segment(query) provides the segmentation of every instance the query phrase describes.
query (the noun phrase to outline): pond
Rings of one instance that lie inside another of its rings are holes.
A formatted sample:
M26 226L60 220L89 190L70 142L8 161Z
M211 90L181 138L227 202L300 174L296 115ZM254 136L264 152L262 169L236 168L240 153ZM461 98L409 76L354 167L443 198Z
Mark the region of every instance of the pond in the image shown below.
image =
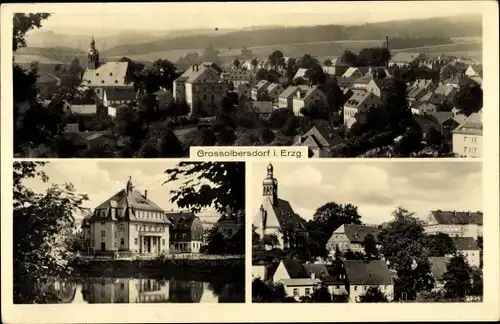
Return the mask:
M116 277L96 278L83 278L64 281L56 281L45 284L42 289L45 292L58 297L59 303L73 304L90 303L233 303L244 302L244 282L238 283L202 282L204 281L148 278L120 278Z

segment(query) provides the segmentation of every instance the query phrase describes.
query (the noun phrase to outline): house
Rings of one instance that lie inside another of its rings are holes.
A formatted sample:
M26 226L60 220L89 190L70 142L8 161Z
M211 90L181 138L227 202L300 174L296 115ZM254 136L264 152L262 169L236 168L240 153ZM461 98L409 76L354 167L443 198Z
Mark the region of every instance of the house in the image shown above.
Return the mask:
M342 76L350 67L346 64L342 62L339 58L332 58L334 59L330 59L331 65L327 66L322 66L324 73L333 76Z
M69 106L69 113L75 115L91 117L97 114L97 108L98 108L96 104L73 104Z
M290 86L284 90L279 96L278 101L278 108L282 109L283 108L289 109L291 112L293 109L293 98L299 88L296 86Z
M349 67L344 73L342 76L344 78L360 78L364 75L363 74L359 68L355 67Z
M458 90L456 87L450 85L442 84L444 83L439 83L437 88L435 89L433 93L436 94L441 94L445 96L448 102L452 102Z
M321 275L322 272L328 275L325 265L314 265L314 267L306 264L301 264L298 260L286 259L282 259L275 272L273 278L273 282L278 283L282 283L286 294L298 300L301 297L306 296L310 296L315 290L321 286L322 282L320 278L316 277L317 273Z
M366 125L366 124L368 121L368 113L366 112L357 112L354 116L350 117L349 118L345 124L346 129L350 130L352 127L352 126L356 124L361 125Z
M220 233L227 238L231 237L239 231L244 225L244 211L242 210L235 212L229 208L226 212L221 215L216 224L217 227Z
M256 101L261 100L262 96L267 96L267 89L271 83L265 80L260 80L253 88L252 86L251 95L252 100Z
M417 114L418 115L414 115L414 120L421 130L423 138L427 138L426 137L432 129L438 131L441 129L441 125L439 123L432 115L428 114L423 115Z
M253 101L252 103L253 109L260 117L264 119L268 119L272 113L274 109L273 107L273 103L270 101Z
M373 78L373 75L370 68L370 71L360 78L357 79L353 81L352 86L353 89L360 90L367 90L368 86L368 85Z
M438 111L440 112L436 112L430 113L430 116L434 117L439 124L441 126L439 130L442 135L446 140L451 139L452 133L452 131L460 124L453 118L453 114L452 112L442 111Z
M310 157L329 157L330 155L329 149L334 146L343 142L343 140L340 136L332 134L332 133L327 127L323 127L319 125L314 125L309 131L302 135L298 135L295 141L291 146L308 146L310 153Z
M444 85L453 87L458 89L460 86L463 76L459 74L457 74L443 81L443 83Z
M483 213L479 211L475 212L465 211L451 211L435 210L430 212L426 219L425 232L429 234L444 233L452 237L471 237L475 239L479 236L482 236L483 228Z
M294 114L298 116L301 115L301 109L304 108L306 109L313 106L321 107L321 108L326 106L326 95L320 90L318 86L313 86L299 85L297 90L292 98L293 98L292 104L293 106L292 110Z
M451 258L452 257L430 257L429 259L431 267L431 274L432 276L435 280L433 291L442 291L444 287L445 281L444 283L443 277L447 270L447 266Z
M410 103L421 100L422 97L429 93L433 91L437 88L437 85L431 80L421 79L417 79L408 89L407 96Z
M344 116L344 124L346 124L349 118L354 117L357 113L362 112L367 112L373 109L379 109L382 114L383 104L382 100L373 93L369 91L358 90L353 92L353 94L344 104L343 112Z
M465 76L466 75L471 78L474 77L483 78L483 70L482 65L476 64L472 64L471 63L465 72Z
M181 211L179 212L166 212L166 218L171 222L170 235L170 249L175 252L188 253L199 253L200 249L203 244L203 236L204 232L202 223L199 217L190 212L185 212Z
M267 235L275 234L278 237L278 247L287 247L289 243L282 231L285 230L292 230L305 235L306 231L305 221L299 215L295 213L291 205L288 201L279 198L278 193L278 180L274 178L272 164L269 164L267 168L267 175L262 184L262 196L261 205L254 220L254 225L258 234L263 238Z
M480 264L480 250L477 244L477 240L472 237L452 237L453 244L454 244L457 252L463 256L470 266L479 268Z
M420 59L423 59L423 55L421 53L407 52L398 52L393 55L389 61L389 67L398 66L396 67L404 68L408 67L413 64L417 64Z
M332 234L326 245L326 246L329 251L330 255L334 255L337 247L342 252L349 250L355 252L364 252L364 248L362 244L364 240L367 235L372 235L377 243L380 230L376 227L372 226L351 224L344 224L335 230Z
M195 105L199 105L210 110L222 106L222 101L228 90L228 83L221 79L220 75L217 69L214 68L214 63L206 62L199 65L196 64L187 69L181 76L174 81L173 86L173 95L175 100L179 102L185 101L192 109Z
M238 94L239 98L243 97L247 98L251 98L251 92L252 88L250 84L246 83L242 84L239 84L237 87Z
M301 78L305 80L307 80L306 74L307 70L308 69L303 68L299 68L293 78L293 80L295 80L299 78Z
M370 288L375 287L379 289L386 296L389 301L392 301L394 297L394 282L391 274L385 262L381 260L374 260L370 261L360 260L344 260L343 262L349 289L349 298L351 302L358 302L360 297L366 293Z
M165 216L165 211L149 199L147 190L142 193L135 189L130 177L125 188L121 190L96 207L93 215L90 219L91 247L92 251L121 251L142 254L160 254L169 252L169 230L170 222Z
M368 84L366 89L374 94L384 102L386 101L387 95L391 92L392 86L393 83L391 79L385 78L373 78L375 79L370 80Z
M482 142L483 132L482 115L479 113L473 113L460 125L452 131L452 149L454 154L463 157L482 157L482 148L483 144Z
M170 104L174 99L172 94L170 91L166 90L160 90L158 91L153 93L156 99L157 103L159 109L167 109Z
M88 55L88 61L87 68L84 73L81 84L82 88L88 88L94 91L97 97L102 102L105 98L108 104L115 104L130 103L134 101L136 97L136 93L133 83L129 79L129 62L100 62L99 57L99 52L96 48L94 39L92 38Z
M354 82L360 78L356 76L349 77L345 77L343 76L338 78L337 79L337 84L341 90L345 91L346 89L350 89L354 87Z
M419 115L424 115L433 114L438 112L438 107L437 105L430 102L421 102L416 105L412 106L413 108L418 107L417 110Z
M279 97L283 90L283 86L281 84L277 83L270 83L267 87L266 92L267 90L267 95L269 100L273 102L273 104L278 102Z
M264 281L268 281L268 268L265 261L263 260L252 260L252 280L258 278L259 278Z
M252 74L249 70L234 69L232 70L221 73L221 76L222 80L223 80L229 84L232 83L236 89L240 84L248 84L250 81Z

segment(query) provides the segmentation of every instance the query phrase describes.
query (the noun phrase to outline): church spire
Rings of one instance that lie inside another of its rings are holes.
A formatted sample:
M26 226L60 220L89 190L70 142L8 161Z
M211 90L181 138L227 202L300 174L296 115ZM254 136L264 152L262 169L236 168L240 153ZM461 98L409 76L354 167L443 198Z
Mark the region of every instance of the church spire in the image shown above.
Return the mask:
M90 49L88 53L88 68L91 69L97 69L99 66L99 52L96 48L95 40L93 34L92 37L90 44Z
M131 176L129 176L129 180L127 181L126 188L127 196L130 196L132 193L134 189L134 186L133 185Z
M274 177L273 172L273 166L270 162L267 168L267 176L263 181L263 196L268 198L271 199L271 203L275 206L277 205L278 201L278 185L277 181Z

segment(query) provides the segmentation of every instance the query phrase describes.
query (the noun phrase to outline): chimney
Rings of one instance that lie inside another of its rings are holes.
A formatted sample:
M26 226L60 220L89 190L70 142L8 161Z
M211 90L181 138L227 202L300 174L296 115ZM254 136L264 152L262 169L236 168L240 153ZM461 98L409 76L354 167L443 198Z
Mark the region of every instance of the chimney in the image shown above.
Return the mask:
M312 271L310 274L311 279L313 279L314 281L315 277L315 273Z
M144 193L145 198L147 199L148 197L148 190L145 190Z

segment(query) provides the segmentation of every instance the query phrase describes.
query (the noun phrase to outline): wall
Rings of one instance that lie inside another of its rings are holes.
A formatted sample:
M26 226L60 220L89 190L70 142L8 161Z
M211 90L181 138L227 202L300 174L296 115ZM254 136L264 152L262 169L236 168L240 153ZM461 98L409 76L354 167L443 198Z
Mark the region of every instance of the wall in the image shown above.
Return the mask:
M108 221L104 221L104 224L98 221L91 223L93 233L95 233L94 238L94 242L93 246L96 251L101 251L101 242L105 242L106 251L118 251L118 244L115 245L116 241L114 235L114 231L116 231L116 225L114 221L106 220ZM105 231L105 236L103 239L101 236L101 231Z
M266 266L262 265L252 265L252 278L259 278L263 280L266 280Z
M352 302L356 302L358 301L360 296L365 294L365 292L372 286L352 285L351 284L349 293L350 301ZM392 301L394 296L394 287L393 285L383 286L385 285L381 285L377 287L381 292L385 294L385 295L389 301Z
M359 111L358 108L345 106L344 107L343 117L344 121L344 125L346 125L348 120L352 117L354 117L357 112Z
M480 265L480 251L478 250L469 250L467 251L459 251L464 257L467 261L470 266L479 267Z
M457 133L453 133L452 138L452 148L454 153L462 157L467 157L471 158L478 157L478 158L482 157L482 135L471 135L467 134L467 135Z
M284 286L285 292L287 295L293 297L298 300L300 297L312 294L314 290L314 286ZM297 290L295 294L294 290ZM308 293L305 291L309 290Z
M290 277L282 261L280 263L273 276L273 282L278 282L281 280L286 279L290 279Z
M168 224L163 223L141 222L134 221L130 223L129 230L129 235L128 240L130 243L129 247L130 251L135 252L140 252L140 242L139 227L144 226L159 226L164 228L164 231L159 233L161 235L160 240L165 239L165 245L162 244L162 241L160 241L161 246L160 247L161 252L168 253L169 249L169 228ZM135 242L137 238L137 243ZM155 234L158 232L154 232Z

